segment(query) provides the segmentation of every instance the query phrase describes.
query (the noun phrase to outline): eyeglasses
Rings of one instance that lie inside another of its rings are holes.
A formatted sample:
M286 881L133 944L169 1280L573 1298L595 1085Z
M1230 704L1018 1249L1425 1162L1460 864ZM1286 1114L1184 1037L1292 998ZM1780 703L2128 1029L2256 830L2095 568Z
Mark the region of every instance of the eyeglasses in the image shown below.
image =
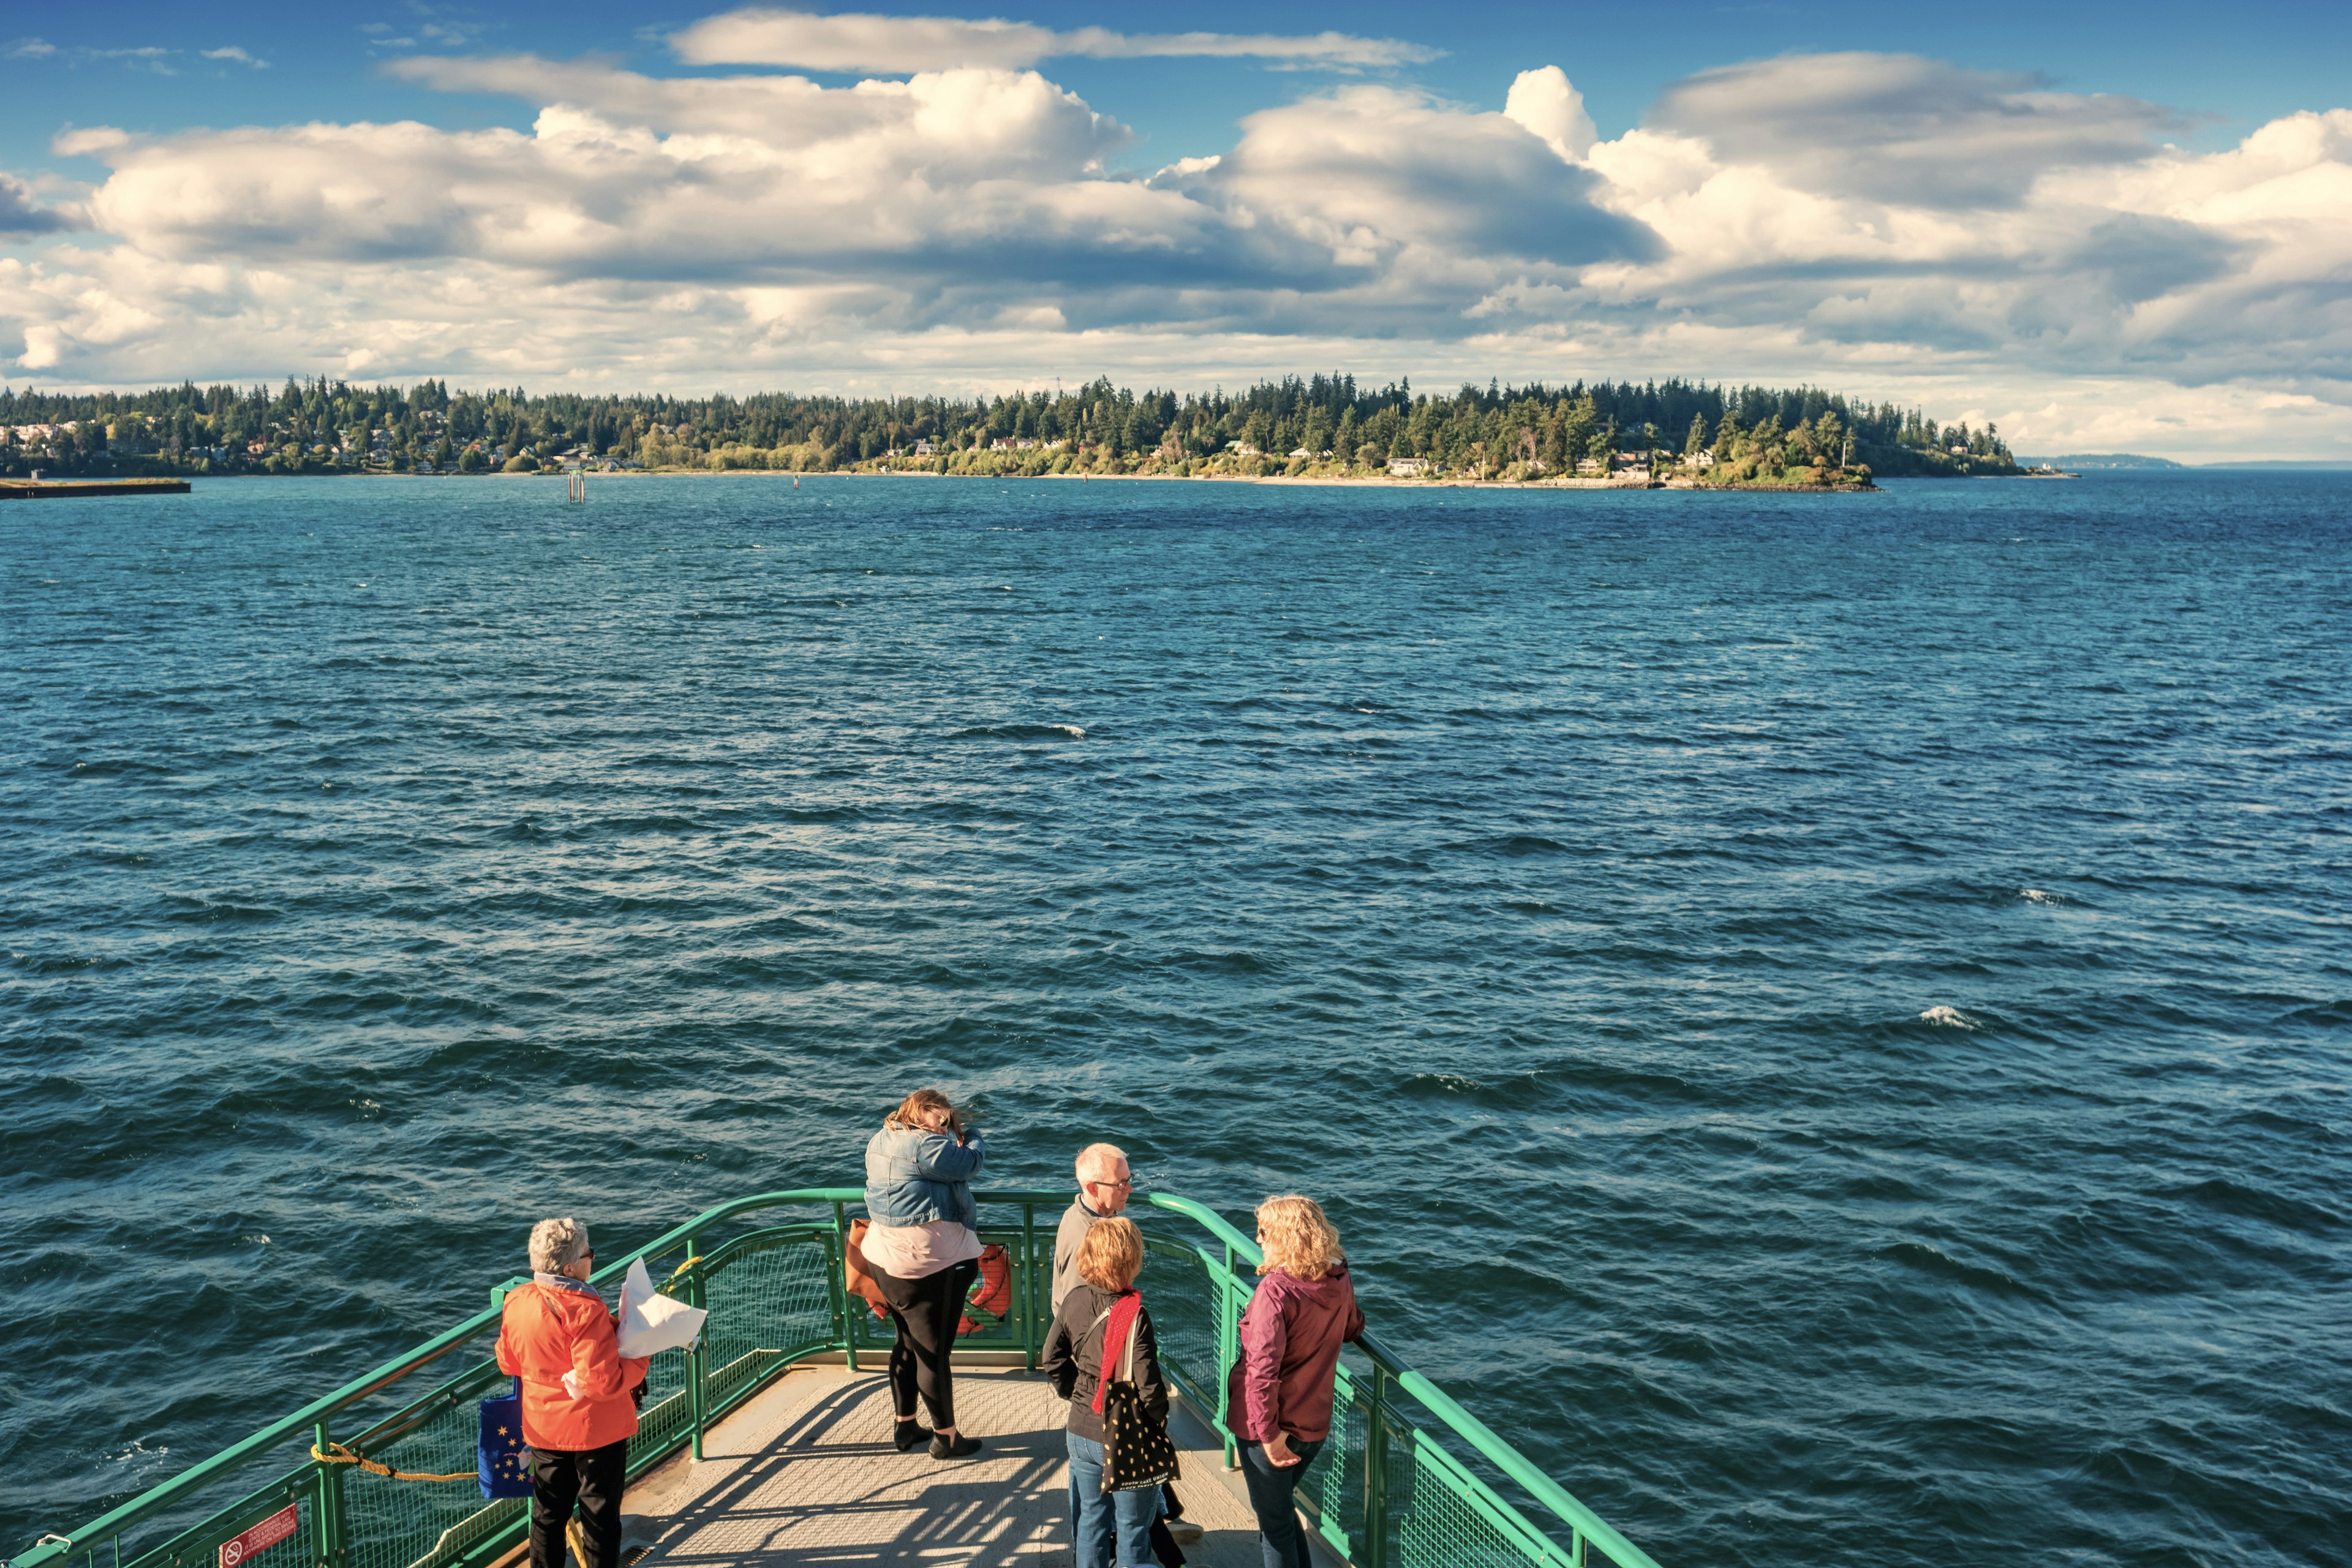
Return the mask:
M1134 1184L1131 1178L1122 1178L1116 1181L1108 1181L1089 1180L1086 1184L1091 1186L1104 1186L1128 1188L1131 1189Z

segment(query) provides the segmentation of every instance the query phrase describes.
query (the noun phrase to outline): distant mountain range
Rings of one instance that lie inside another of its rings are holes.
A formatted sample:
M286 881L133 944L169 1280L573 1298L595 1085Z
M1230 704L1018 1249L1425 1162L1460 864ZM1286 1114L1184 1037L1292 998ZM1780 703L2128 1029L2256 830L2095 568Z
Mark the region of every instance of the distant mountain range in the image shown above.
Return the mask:
M2019 461L2029 465L2044 464L2070 469L2179 469L2187 465L2160 458L2125 453L2121 454L2074 454L2053 457L2019 458Z
M2339 471L2352 469L2352 460L2336 459L2317 459L2314 460L2267 460L2225 461L2199 465L2205 468L2326 471Z
M2137 454L2116 453L2113 454L2073 454L2052 457L2021 457L2016 460L2027 466L2046 465L2071 470L2121 469L2184 470L2191 467L2174 460ZM2315 459L2311 460L2226 460L2193 465L2200 469L2252 469L2334 471L2352 469L2352 459Z

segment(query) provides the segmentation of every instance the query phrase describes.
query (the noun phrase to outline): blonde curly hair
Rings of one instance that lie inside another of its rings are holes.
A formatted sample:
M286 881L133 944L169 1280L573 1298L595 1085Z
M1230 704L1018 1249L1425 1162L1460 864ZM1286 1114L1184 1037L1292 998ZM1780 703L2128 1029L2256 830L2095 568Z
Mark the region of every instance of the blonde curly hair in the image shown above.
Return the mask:
M1255 1272L1262 1275L1279 1270L1305 1281L1318 1281L1345 1260L1338 1232L1318 1203L1303 1195L1293 1194L1268 1197L1255 1209L1259 1239L1264 1257Z

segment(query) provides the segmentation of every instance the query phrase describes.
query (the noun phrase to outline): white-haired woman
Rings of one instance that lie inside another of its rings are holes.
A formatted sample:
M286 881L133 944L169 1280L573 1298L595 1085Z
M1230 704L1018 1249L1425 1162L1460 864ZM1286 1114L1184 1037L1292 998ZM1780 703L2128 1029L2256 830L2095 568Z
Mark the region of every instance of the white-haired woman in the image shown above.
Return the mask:
M648 1360L618 1356L616 1321L589 1281L594 1257L585 1225L568 1217L543 1219L533 1227L527 1244L534 1279L506 1296L497 1352L499 1369L520 1379L522 1436L533 1457L529 1559L532 1568L565 1568L565 1528L576 1502L593 1561L580 1568L619 1568L626 1447L638 1426L634 1390L643 1385Z
M1256 1210L1261 1280L1241 1321L1241 1354L1233 1370L1227 1393L1230 1425L1240 1444L1244 1482L1259 1525L1264 1568L1309 1568L1310 1559L1293 1499L1300 1479L1328 1436L1332 1422L1336 1370L1341 1344L1365 1331L1336 1229L1317 1203L1300 1194L1269 1197Z

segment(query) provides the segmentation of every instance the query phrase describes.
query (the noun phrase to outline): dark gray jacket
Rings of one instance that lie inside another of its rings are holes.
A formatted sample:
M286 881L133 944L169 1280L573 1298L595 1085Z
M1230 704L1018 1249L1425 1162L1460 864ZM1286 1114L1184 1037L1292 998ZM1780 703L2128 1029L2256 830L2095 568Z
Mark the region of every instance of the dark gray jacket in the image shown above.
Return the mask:
M1056 1395L1070 1401L1067 1430L1097 1442L1105 1440L1102 1419L1092 1408L1099 1379L1106 1322L1098 1321L1117 1298L1081 1279L1065 1299L1049 1331L1039 1363ZM1169 1395L1159 1362L1156 1332L1148 1306L1139 1314L1134 1329L1133 1378L1146 1409L1164 1426L1169 1409Z

